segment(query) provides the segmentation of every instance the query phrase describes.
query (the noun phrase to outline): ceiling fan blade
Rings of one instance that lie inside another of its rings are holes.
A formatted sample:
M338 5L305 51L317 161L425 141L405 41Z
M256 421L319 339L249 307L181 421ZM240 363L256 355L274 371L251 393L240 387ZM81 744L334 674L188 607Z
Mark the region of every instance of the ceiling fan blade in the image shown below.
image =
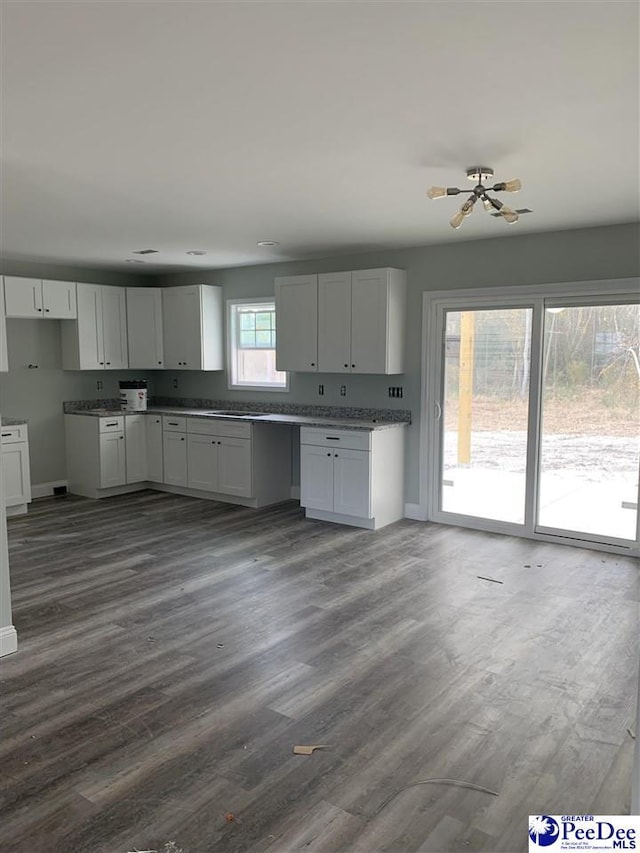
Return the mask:
M524 208L522 209L516 209L515 212L519 214L522 214L533 213L532 209ZM495 217L500 217L503 215L502 214L498 212L494 212L489 215L491 215Z

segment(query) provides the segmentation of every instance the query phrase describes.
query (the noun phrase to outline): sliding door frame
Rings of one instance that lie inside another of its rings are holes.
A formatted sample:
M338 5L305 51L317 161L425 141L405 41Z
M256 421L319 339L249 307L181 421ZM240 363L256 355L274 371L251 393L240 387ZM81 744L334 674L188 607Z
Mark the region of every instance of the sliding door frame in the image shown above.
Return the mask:
M638 541L631 545L626 541L588 535L577 537L550 528L536 529L541 434L541 382L544 312L548 307L599 304L638 303L640 279L636 278L524 286L516 288L498 287L425 292L423 296L422 347L422 393L421 398L419 516L426 520L545 541L558 542L626 554L639 554ZM445 512L440 509L441 464L440 460L442 399L444 376L444 327L447 312L469 310L499 310L511 308L529 308L533 310L527 447L527 482L524 525Z

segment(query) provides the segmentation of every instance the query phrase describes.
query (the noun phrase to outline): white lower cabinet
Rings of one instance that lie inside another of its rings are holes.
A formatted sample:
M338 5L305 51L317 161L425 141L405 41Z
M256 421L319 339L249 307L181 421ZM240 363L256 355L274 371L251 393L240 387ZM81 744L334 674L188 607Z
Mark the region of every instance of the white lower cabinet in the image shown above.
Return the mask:
M211 436L194 434L188 436L187 447L187 484L189 488L198 489L206 491L218 491L218 479L217 475L218 463L218 453L217 440Z
M146 415L125 415L126 481L132 483L145 482L148 478L147 467L147 448Z
M185 432L171 431L165 431L163 435L163 482L169 485L187 487L188 483L187 472L187 438Z
M3 427L1 432L2 438L1 450L2 454L4 502L8 515L23 514L27 512L27 505L31 500L31 489L28 438L28 429L26 423L14 426Z
M262 424L193 416L148 413L110 416L65 415L67 454L67 475L70 492L94 498L150 487L253 507L267 506L291 498L291 427L281 424Z
M301 450L300 479L301 505L305 507L307 517L376 529L404 517L404 427L400 425L378 430L344 430L309 428L301 428L300 435Z
M219 491L225 494L247 497L252 494L252 452L251 441L247 439L223 437L218 447L218 485Z
M248 423L213 421L208 422L203 419L194 418L187 421L188 436L187 447L187 467L189 488L246 498L252 497L252 425Z
M100 473L99 486L104 489L124 485L126 481L126 466L125 435L123 430L119 431L101 433L99 442L100 464Z
M147 480L152 483L163 483L163 442L162 417L158 415L146 415L144 418L146 430L146 454Z

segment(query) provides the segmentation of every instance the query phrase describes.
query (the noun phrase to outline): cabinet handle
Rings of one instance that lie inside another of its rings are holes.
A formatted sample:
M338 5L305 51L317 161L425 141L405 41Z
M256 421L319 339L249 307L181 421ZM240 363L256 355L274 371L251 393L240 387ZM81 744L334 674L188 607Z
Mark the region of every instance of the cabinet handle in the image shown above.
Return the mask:
M338 458L338 454L334 454L334 457L337 458Z
M11 437L12 435L12 433L2 433L2 438Z
M104 362L100 361L99 363L100 365L104 365Z
M111 362L106 362L106 365L109 366L111 365Z
M49 313L50 311L49 307L48 309L47 307L45 310L46 313Z
M119 436L120 440L124 440L124 436L120 436L120 438Z
M42 308L37 308L38 313L39 312L42 312Z
M311 366L315 366L315 363L313 362L312 361Z
M352 363L351 368L355 368L356 366L357 365L353 364Z
M327 452L327 456L330 457L331 455L330 451L328 454Z
M218 441L217 444L220 445L221 443L221 441Z
M162 361L158 361L158 365L161 365L162 363Z
M344 366L346 368L348 368L349 364L348 366L348 363L345 363Z
M118 426L118 423L116 422L110 422L112 423L107 423L106 426Z
M186 439L183 437L182 436L180 440L183 441Z
M325 439L331 441L340 441L340 437L334 436L325 436Z

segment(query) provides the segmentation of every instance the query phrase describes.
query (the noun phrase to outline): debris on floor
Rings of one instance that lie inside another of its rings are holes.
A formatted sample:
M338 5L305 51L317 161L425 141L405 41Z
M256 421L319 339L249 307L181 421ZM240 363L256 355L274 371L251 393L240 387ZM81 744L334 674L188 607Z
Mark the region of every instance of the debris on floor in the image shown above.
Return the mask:
M232 822L235 820L235 816L232 812L227 812L225 815L225 820L228 822Z
M636 739L636 736L632 729L630 727L626 729L628 733L632 739Z
M329 745L323 744L316 744L314 745L297 745L293 747L293 753L300 755L311 755L315 749L321 749L330 748Z
M495 579L488 577L481 576L477 576L478 579L489 581L494 583L503 584L503 581Z
M396 791L390 796L378 807L374 813L376 815L401 793L413 787L429 784L433 784L452 785L482 792L497 797L499 793L483 786L461 780L442 778L436 778L416 781L405 786Z

